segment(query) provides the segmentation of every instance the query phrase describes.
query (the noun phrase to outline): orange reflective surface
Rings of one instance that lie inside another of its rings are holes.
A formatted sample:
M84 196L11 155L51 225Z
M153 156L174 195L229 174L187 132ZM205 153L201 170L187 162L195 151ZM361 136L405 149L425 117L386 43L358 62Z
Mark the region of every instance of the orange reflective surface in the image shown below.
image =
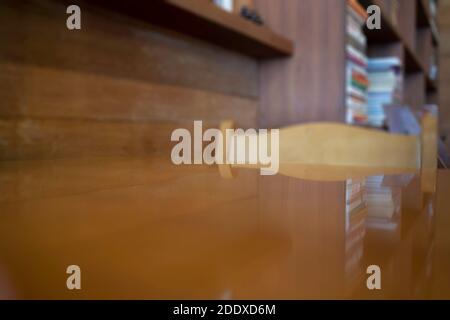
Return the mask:
M1 162L0 167L0 298L63 298L165 299L178 298L235 299L368 298L450 298L450 172L438 171L437 194L422 194L420 176L381 176L337 182L316 182L281 176L260 177L257 171L240 169L236 179L221 179L216 166L173 166L168 158L92 158L68 160ZM73 264L81 266L82 289L70 291L66 287L66 267ZM366 268L373 264L381 266L382 289L369 291L366 286Z

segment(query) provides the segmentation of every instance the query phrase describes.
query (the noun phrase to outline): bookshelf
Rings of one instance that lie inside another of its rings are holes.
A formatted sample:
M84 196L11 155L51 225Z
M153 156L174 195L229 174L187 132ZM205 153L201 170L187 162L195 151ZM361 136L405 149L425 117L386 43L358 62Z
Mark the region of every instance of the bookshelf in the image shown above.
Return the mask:
M290 56L293 51L293 45L289 39L274 32L269 28L263 25L258 25L241 17L237 14L224 11L208 0L163 0L141 1L137 0L121 1L93 0L88 3L122 14L126 14L163 28L175 31L180 34L195 38L247 55L261 59L266 59Z
M427 27L431 29L433 43L437 46L439 45L439 37L436 20L432 15L430 12L431 10L430 6L430 2L427 0L419 0L417 6L418 4L418 26L421 27Z
M276 32L293 40L294 46L302 48L296 52L288 59L261 64L260 80L260 125L274 127L297 123L315 121L325 121L346 122L346 44L347 40L346 27L347 1L335 1L331 7L327 1L302 0L295 3L288 1L281 4L268 0L255 0L254 4L265 21L267 26ZM374 4L381 8L382 30L363 30L367 40L367 54L369 58L382 57L398 57L403 66L403 97L401 102L417 109L426 104L438 104L437 61L437 54L439 47L439 39L435 19L431 12L429 0L357 0L364 9Z
M208 0L157 0L149 2L133 0L126 3L118 1L94 0L88 4L122 14L129 15L156 26L173 31L178 34L201 40L257 59L260 63L259 126L264 127L275 127L309 121L346 121L346 25L347 1L339 1L330 6L327 1L302 0L297 3L286 1L277 2L265 0L235 0L233 13L223 10ZM369 58L395 56L402 62L404 83L403 91L404 97L402 102L416 108L428 103L437 103L437 56L439 41L436 25L429 0L356 0L364 9L371 5L377 5L381 8L382 30L364 30L367 40L367 53ZM264 25L258 25L239 16L239 7L243 4L255 8L264 21Z
M175 123L196 119L210 120L213 127L225 119L234 119L243 127L278 128L293 124L321 121L346 123L346 83L347 1L309 0L290 1L256 0L235 0L255 8L265 23L261 26L238 16L239 9L228 13L207 0L191 0L117 1L98 0L79 2L83 9L83 32L69 32L57 16L65 10L66 0L29 1L21 4L10 0L2 17L6 21L3 34L10 45L5 46L4 60L13 62L4 73L6 79L29 77L50 79L66 88L73 88L72 82L87 83L65 70L76 70L100 76L106 75L145 82L148 88L129 86L139 94L130 94L126 86L119 86L123 91L123 100L115 99L115 104L123 103L131 107L112 109L106 104L99 108L87 107L85 100L97 106L95 91L84 93L79 104L74 102L71 113L54 108L45 109L32 103L27 111L20 109L16 98L6 89L3 98L14 106L4 111L4 116L39 117L57 118L63 116L84 119L116 119L160 121L169 128ZM440 47L435 19L435 11L428 0L396 0L398 6L393 6L394 0L357 0L364 8L374 3L382 8L382 30L365 30L368 57L398 57L404 64L404 97L402 102L416 108L428 103L438 104L437 72L431 60ZM15 27L19 18L29 20L32 27L40 34L40 45L28 41L31 28L27 26ZM40 97L40 90L36 90L36 97L32 96L29 81L16 81L36 101L45 100L50 96ZM149 111L140 107L138 98L142 91L150 96L146 100L153 109ZM102 87L117 87L116 81L87 79ZM33 70L37 66L45 66L62 72L61 76L46 70ZM48 90L62 92L62 88L48 85ZM69 89L67 95L72 94L76 102L79 93ZM59 105L56 94L48 104ZM23 47L13 46L17 39L22 39ZM24 142L24 155L30 146ZM39 88L41 80L31 83ZM40 16L35 12L46 12L47 16ZM83 140L79 143L91 152ZM45 149L36 147L37 154Z
M366 34L368 39L369 51L378 52L378 55L388 55L392 54L392 47L398 47L396 55L404 61L405 81L404 95L406 104L412 99L416 100L414 104L437 103L436 98L438 89L437 76L432 74L431 57L436 56L439 48L439 42L437 32L436 23L429 10L429 0L420 0L414 1L396 0L398 3L397 10L394 9L393 0L360 0L359 2L365 7L375 4L381 8L382 16L382 30L366 30ZM418 94L416 90L422 91ZM434 59L437 64L437 57Z

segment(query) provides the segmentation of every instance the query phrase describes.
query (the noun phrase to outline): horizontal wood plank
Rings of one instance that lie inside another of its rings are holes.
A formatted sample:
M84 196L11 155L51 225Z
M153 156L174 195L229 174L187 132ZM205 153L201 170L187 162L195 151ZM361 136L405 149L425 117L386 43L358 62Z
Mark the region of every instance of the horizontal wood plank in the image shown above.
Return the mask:
M68 31L65 22L65 5L57 1L43 1L27 0L18 2L8 0L3 3L0 12L0 37L2 41L2 48L0 52L0 60L67 70L72 70L110 76L116 78L128 78L142 81L181 86L233 95L257 98L258 94L258 62L252 58L202 42L172 34L141 21L107 12L83 9L83 28L78 32Z
M193 122L166 122L142 123L91 121L87 120L72 120L16 118L6 119L2 118L0 122L0 160L36 160L64 158L99 157L130 156L156 155L163 154L169 162L171 149L176 143L169 140L174 129L185 128L193 132ZM203 129L212 127L218 128L219 122L210 123L204 122Z
M28 65L6 64L0 62L0 116L15 116L41 118L82 119L105 121L128 121L132 122L161 121L189 121L198 120L219 122L224 119L238 119L242 125L250 127L255 126L257 113L258 100L177 86L150 83L124 78L115 78L107 76L66 70L45 68Z

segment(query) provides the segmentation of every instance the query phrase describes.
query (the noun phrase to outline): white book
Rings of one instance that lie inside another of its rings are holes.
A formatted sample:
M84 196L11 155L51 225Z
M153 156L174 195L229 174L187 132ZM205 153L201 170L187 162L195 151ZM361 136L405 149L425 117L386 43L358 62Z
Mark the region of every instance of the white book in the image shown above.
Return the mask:
M351 55L364 62L364 64L367 64L367 57L362 54L362 53L357 50L352 46L351 45L347 45L347 52Z
M214 0L214 3L218 6L224 10L229 12L233 12L233 0Z

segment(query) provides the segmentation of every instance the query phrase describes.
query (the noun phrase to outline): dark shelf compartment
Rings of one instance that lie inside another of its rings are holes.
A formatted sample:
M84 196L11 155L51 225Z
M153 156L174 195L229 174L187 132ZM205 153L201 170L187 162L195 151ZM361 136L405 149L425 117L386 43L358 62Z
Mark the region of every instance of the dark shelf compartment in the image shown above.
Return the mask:
M135 0L124 1L118 0L91 0L89 4L131 16L161 27L195 38L209 42L227 49L239 52L256 58L265 59L290 56L293 52L293 43L288 39L273 32L266 26L256 24L243 18L237 14L226 12L207 0L153 0L149 1Z
M382 19L381 23L382 27L380 30L370 30L366 28L365 32L369 45L388 44L398 42L402 44L404 49L404 56L405 58L404 65L406 73L412 73L423 72L426 76L427 88L432 89L436 88L436 82L430 78L427 69L420 60L417 54L400 33L398 29L390 20L386 15L383 15L383 4L378 0L358 0L365 8L371 5L379 5L382 9Z
M417 24L419 28L427 27L428 28L432 29L437 26L433 23L433 20L428 7L425 2L427 0L417 0ZM434 45L438 46L439 44L439 40L438 35L434 32L432 32L432 37Z

